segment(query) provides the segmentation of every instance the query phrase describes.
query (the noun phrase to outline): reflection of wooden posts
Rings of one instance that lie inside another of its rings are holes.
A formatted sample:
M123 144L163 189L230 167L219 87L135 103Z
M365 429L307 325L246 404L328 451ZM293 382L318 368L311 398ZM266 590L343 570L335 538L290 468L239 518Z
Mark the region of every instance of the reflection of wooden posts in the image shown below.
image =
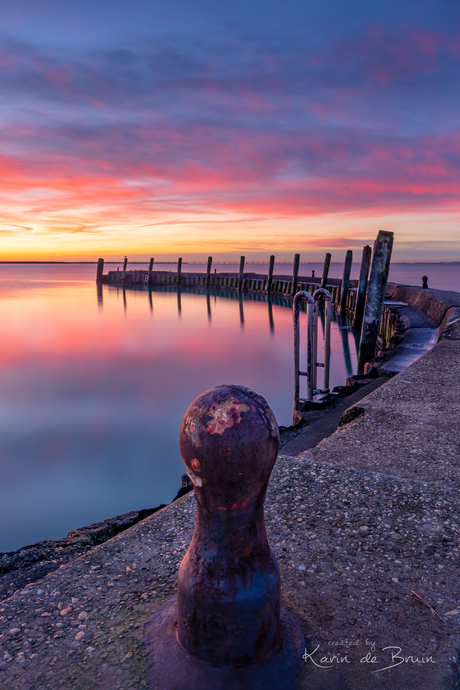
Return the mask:
M178 312L179 318L181 315L181 293L180 286L178 286L177 293L177 298Z
M240 324L242 330L244 327L244 314L243 301L243 297L240 293L239 298L239 306L240 320Z
M182 262L182 258L178 258L177 271L177 285L180 286L181 282L181 272Z
M96 288L97 286L97 296L98 308L101 309L103 308L103 291L102 284L98 282Z
M364 314L358 360L358 373L364 373L365 364L374 358L379 327L383 306L390 265L394 233L380 230L374 245L371 270Z
M124 309L125 313L127 311L127 307L126 292L125 288L123 286L123 299Z
M357 329L361 327L365 304L368 281L369 270L372 252L371 246L365 245L363 249L357 295L353 323L353 328Z
M273 275L274 270L275 256L271 254L270 258L268 275L267 290L267 294L271 294L272 289Z
M241 256L240 260L240 264L238 282L238 291L241 292L242 288L244 273L245 256Z
M207 308L208 322L211 322L212 318L211 305L210 298L210 294L208 291L206 294Z
M343 317L346 313L346 306L350 283L350 277L352 262L353 254L351 250L348 250L345 257L343 277L341 287L341 292L340 313Z
M212 258L210 255L208 258L207 264L206 283L206 288L208 288L209 290L210 284L211 274L212 262Z
M153 305L152 296L152 292L150 289L148 292L149 300L150 312L153 313Z
M126 256L125 256L124 260L122 277L122 281L124 282L126 277L126 273L128 260Z
M274 326L273 311L272 298L269 296L267 300L268 304L268 311L269 319L270 331L273 335L274 331Z
M104 264L104 260L103 258L99 258L97 264L97 275L96 280L97 284L102 283Z
M321 284L321 288L326 289L328 278L329 269L331 260L331 255L330 253L326 253L325 258L322 275Z
M292 295L295 295L297 291L298 275L299 272L300 254L295 254L294 261L293 271L292 288Z

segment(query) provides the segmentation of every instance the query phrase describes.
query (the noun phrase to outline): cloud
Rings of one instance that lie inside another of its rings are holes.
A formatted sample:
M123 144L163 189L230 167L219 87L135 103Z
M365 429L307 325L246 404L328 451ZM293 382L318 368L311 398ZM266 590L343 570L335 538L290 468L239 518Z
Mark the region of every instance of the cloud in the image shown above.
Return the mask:
M2 206L19 225L33 217L47 221L56 232L99 233L104 224L115 222L141 227L190 223L231 223L278 218L298 218L333 213L378 214L426 209L458 211L460 182L460 135L458 126L460 41L451 27L379 23L374 19L322 42L305 33L268 37L264 40L235 42L231 34L217 41L163 38L154 44L146 41L110 49L47 49L5 40L0 51L0 88L4 96L0 105L1 143L0 169ZM49 222L50 214L66 216L65 223ZM223 220L206 219L209 213L221 214Z

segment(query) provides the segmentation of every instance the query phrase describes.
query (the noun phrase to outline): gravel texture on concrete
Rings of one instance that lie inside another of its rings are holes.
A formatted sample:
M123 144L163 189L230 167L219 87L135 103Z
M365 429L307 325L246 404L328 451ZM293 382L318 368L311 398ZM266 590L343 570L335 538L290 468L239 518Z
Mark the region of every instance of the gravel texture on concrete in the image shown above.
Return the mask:
M279 455L266 498L267 533L281 569L283 597L297 613L306 637L307 656L298 660L299 688L313 690L443 690L460 687L458 661L460 616L459 571L460 524L459 467L460 340L444 338L434 349L358 403L366 411L311 450L297 457ZM177 569L191 539L195 517L194 494L189 494L29 586L0 603L0 689L5 690L122 690L146 688L144 626L154 609L176 591Z

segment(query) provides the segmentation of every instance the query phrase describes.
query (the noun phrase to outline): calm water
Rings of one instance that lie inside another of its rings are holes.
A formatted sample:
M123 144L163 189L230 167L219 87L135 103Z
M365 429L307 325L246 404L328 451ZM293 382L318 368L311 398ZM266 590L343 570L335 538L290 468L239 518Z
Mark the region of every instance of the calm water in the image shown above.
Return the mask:
M223 383L243 384L266 397L280 424L289 425L292 407L292 320L290 308L259 302L216 295L209 299L182 291L179 304L176 292L154 292L120 291L104 285L101 302L97 297L94 265L0 265L0 293L2 320L0 355L0 551L12 550L39 540L65 536L69 530L122 513L171 501L179 488L183 465L179 454L178 433L183 414L194 398L205 390ZM356 343L353 334L333 323L331 386L342 384L356 368ZM458 289L460 266L394 266L391 277L399 282L419 284L418 275L427 274L433 287ZM320 264L303 265L302 274L321 270ZM248 264L245 270L263 272L264 266ZM331 275L340 277L341 265L332 265ZM280 264L278 273L290 272L292 265ZM218 270L235 270L228 265L219 265ZM184 266L185 271L199 268Z
M242 384L265 396L280 423L289 426L292 408L292 309L253 301L192 294L182 291L179 305L176 292L150 292L140 291L121 291L105 286L98 302L94 266L1 265L0 270L0 293L2 321L0 360L0 551L12 550L39 540L62 537L71 529L132 510L169 502L178 490L183 469L178 442L179 425L187 406L202 392L221 383ZM334 325L331 386L341 384L356 367L356 348L353 334Z

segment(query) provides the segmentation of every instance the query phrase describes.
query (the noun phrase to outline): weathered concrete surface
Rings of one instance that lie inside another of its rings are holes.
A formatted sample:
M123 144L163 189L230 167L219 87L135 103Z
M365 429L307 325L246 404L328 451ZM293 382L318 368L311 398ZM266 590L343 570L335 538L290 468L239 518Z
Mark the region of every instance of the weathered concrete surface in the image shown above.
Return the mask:
M444 339L445 340L460 340L460 307L453 307L448 309L438 329L438 340Z
M425 289L406 286L399 286L395 284L387 284L386 296L394 300L400 301L414 308L418 311L423 313L429 320L433 326L438 327L443 319L446 312L450 307L460 307L460 293L452 291L448 291L432 289Z
M348 427L343 427L307 454L310 458L356 468L369 469L402 477L437 483L446 486L458 485L460 477L460 340L441 342L402 372L359 403L367 412Z

